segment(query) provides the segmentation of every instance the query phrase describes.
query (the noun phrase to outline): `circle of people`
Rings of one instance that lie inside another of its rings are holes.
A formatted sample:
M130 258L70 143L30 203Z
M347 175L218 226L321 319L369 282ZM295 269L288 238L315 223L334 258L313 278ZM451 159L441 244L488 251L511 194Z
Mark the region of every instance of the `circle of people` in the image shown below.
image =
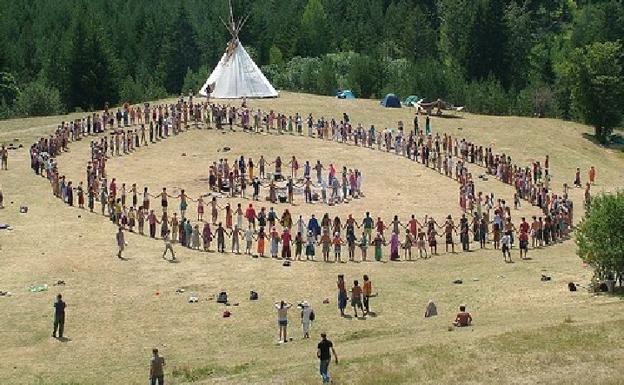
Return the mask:
M459 202L464 213L457 224L450 215L441 223L426 215L421 222L413 216L404 224L395 216L387 225L379 216L375 221L369 212L358 222L350 215L345 220L325 213L319 220L314 214L307 221L300 216L295 221L287 208L280 215L273 207L256 209L251 202L244 210L240 202L234 211L228 202L224 207L218 204L216 194L226 192L232 197L240 193L244 198L247 182L253 186L253 200L258 199L262 179L268 179L269 202L292 202L296 188L303 191L306 202L321 201L332 205L345 200L362 196L362 174L357 170L342 169L342 183L338 180L334 166L330 165L328 178L331 194L327 195L322 173L324 166L318 161L314 167L306 160L302 179L298 178L299 163L294 155L287 164L292 172L284 187L277 187L276 182L283 181L281 157L269 163L262 156L258 162L259 176L254 176L254 160L242 157L233 163L231 172L225 158L210 166L209 185L213 191L194 200L183 191L172 197L165 189L153 196L145 187L141 206L136 183L128 192L124 184L118 188L114 177L108 185L106 178L106 161L112 156L132 153L142 147L181 133L193 126L222 129L241 125L245 131L303 135L304 119L297 113L294 117L247 108L245 100L241 108L207 103L193 103L192 95L187 103L182 97L177 103L152 107L147 103L142 107L125 105L112 114L107 105L101 116L97 113L69 122L62 122L50 137L42 138L31 146L31 167L36 173L48 178L54 194L72 207L76 199L80 208L84 208L86 196L88 209L93 212L96 200L100 201L102 214L119 226L143 234L156 238L156 226L160 225L160 235L173 256L172 241L194 249L211 250L211 244L215 239L217 252L225 252L225 237L230 237L232 252L241 253L241 240L245 241L244 253L264 256L267 242L272 257L292 258L292 245L296 259L315 259L316 246L320 246L324 261L342 261L342 247L346 245L349 261L355 261L355 249L360 249L362 261L366 261L368 246L374 246L374 259L382 260L382 246L390 246L389 260L400 260L400 250L404 250L404 259L412 260L412 247L417 248L421 257L437 253L437 237L444 237L446 251L455 252L454 234L459 235L462 251L469 251L471 242L478 242L483 249L490 238L495 248L501 248L505 259L510 258L515 236L519 238L521 257L527 253L529 236L533 247L541 247L566 237L573 222L573 206L567 195L567 183L562 196L550 191L549 158L542 164L538 161L527 167L516 166L506 154L494 154L492 149L444 134L432 134L428 115L424 131L419 128L418 115L414 117L414 129L407 133L402 122L398 122L398 128L377 131L373 125L367 130L360 124L353 126L346 112L341 121L307 118L308 136L393 152L434 170L460 183ZM515 188L513 206L519 209L522 199L542 209L544 217L533 217L529 224L524 217L517 228L511 221L511 207L502 199L495 200L493 194L475 193L472 174L468 172L467 164L483 167L486 173ZM106 132L107 125L110 135L91 140L91 158L87 166L87 189L81 182L76 187L59 172L55 158L68 149L70 142ZM161 198L162 214L159 219L150 207L150 197ZM197 222L194 226L186 213L190 201L197 203ZM204 197L214 194L210 202L211 221L204 221ZM169 198L178 198L180 215L168 213ZM592 166L585 192L586 200L590 198L589 189L595 178L595 171ZM574 185L580 187L580 172L577 168ZM313 169L317 174L317 185L309 178ZM225 224L218 220L220 211L225 211ZM274 174L266 173L265 167L275 165ZM321 186L321 195L311 191L313 186ZM132 207L127 208L128 193L132 194ZM391 233L388 241L385 231L389 228ZM281 232L276 229L277 222L283 227ZM362 234L356 233L356 228L363 228Z

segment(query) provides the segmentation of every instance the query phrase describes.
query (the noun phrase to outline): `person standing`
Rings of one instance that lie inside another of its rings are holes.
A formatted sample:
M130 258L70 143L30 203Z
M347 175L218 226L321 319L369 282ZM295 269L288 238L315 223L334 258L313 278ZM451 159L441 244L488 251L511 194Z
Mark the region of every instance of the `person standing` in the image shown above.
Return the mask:
M310 306L307 301L303 301L300 306L301 310L301 318L303 333L303 339L310 339L310 333L311 325L315 318L314 312Z
M165 361L163 357L159 356L158 349L154 348L152 351L152 356L150 364L150 385L164 385L164 371Z
M355 316L356 318L358 317L357 308L359 307L362 312L363 316L364 314L364 310L362 304L361 297L362 299L362 289L359 285L359 284L358 280L355 280L351 292L351 306L353 307Z
M321 340L317 346L317 357L320 361L320 374L324 383L331 383L331 378L329 374L329 366L331 359L332 353L335 359L335 363L338 364L338 358L335 350L331 341L327 339L326 333L321 333Z
M364 275L363 278L364 283L363 284L363 297L364 315L368 315L370 312L370 303L369 305L370 298L372 294L372 284L368 276L369 275Z
M287 335L288 315L288 310L292 305L282 300L282 301L274 303L277 310L278 315L279 337L278 343L288 343Z
M1 149L0 147L1 168L3 170L8 170L8 149L4 146L6 145L2 145Z
M347 302L347 294L345 286L344 278L344 274L339 274L338 277L337 281L338 295L338 307L340 311L340 314L343 318L345 315L344 310L345 310Z
M62 299L62 295L58 293L56 302L54 304L55 311L54 318L52 338L57 338L57 330L58 332L58 338L63 338L65 317L65 313L66 303Z
M166 259L167 250L171 252L172 259L170 260L175 261L176 259L175 254L172 245L170 237L170 230L167 230L164 235L163 237L164 245L165 243L165 248L163 254L163 259Z
M116 236L116 238L118 249L117 257L120 259L124 259L122 257L122 252L124 251L125 245L125 239L124 234L121 227L119 227Z
M595 170L594 166L591 166L588 175L589 173L589 183L594 186L596 174L596 170Z

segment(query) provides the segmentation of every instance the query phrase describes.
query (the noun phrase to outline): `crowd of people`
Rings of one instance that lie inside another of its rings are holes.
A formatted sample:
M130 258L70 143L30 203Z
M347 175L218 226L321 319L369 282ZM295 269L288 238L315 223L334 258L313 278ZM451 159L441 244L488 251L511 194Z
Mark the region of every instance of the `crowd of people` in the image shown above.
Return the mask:
M396 130L365 129L361 124L351 125L349 116L344 114L342 120L296 116L248 109L245 101L242 108L195 102L190 98L173 104L133 106L125 105L114 112L106 106L102 114L94 113L82 119L61 123L53 134L34 143L30 150L32 171L50 180L53 194L69 205L94 210L98 201L102 213L118 226L117 241L120 259L126 245L123 229L163 240L165 244L163 259L168 251L175 260L174 243L197 250L212 251L214 242L217 251L300 260L316 260L317 247L325 262L369 261L368 249L373 248L373 260L382 261L384 247L389 246L388 260L413 260L413 250L417 250L419 259L438 254L437 241L442 238L447 252L455 252L455 245L468 252L475 242L483 249L490 243L502 252L505 261L511 261L511 250L517 242L521 258L526 258L529 247L538 248L566 238L573 225L574 208L565 183L563 194L552 193L548 157L527 167L517 166L506 154L494 154L493 150L446 134L432 134L429 120L423 132L419 127L418 116L414 120L414 129L408 132L400 122ZM239 126L248 131L298 134L396 153L459 182L459 204L463 213L457 221L449 214L442 222L428 216L421 218L412 215L403 222L397 215L387 221L368 212L357 219L350 214L345 218L328 214L293 217L288 208L281 212L258 204L261 186L269 189L267 203L293 203L295 192L303 193L306 202L323 202L331 205L363 196L361 171L344 167L341 172L332 163L326 168L320 161L300 163L294 155L286 163L278 156L271 163L262 156L256 161L242 156L229 164L226 158L209 166L208 193L192 198L183 190L171 195L164 186L156 195L133 184L129 187L106 174L106 163L112 157L127 154L189 129L191 125L221 129ZM338 292L337 304L341 316L345 317L349 299L355 317L375 314L371 311L372 283L366 274L361 281L355 279L349 291L344 275L339 275L336 283ZM55 159L69 148L70 142L90 138L91 157L86 168L86 187L81 180L77 186L60 173ZM486 173L515 188L513 204L476 190L468 165L483 167ZM328 368L332 357L338 362L333 343L322 333L316 350L323 382L331 382ZM287 333L289 302L276 302L280 344L289 341ZM66 305L59 293L55 305L53 337L63 338ZM150 366L150 383L164 382L164 360L154 348ZM304 339L310 338L314 310L304 301L298 305ZM520 207L523 201L541 208L543 215L512 221L512 210ZM253 188L252 201L245 207L239 202L234 209L229 203L219 204L224 195L245 198L248 185ZM457 327L470 326L474 320L463 304L452 324ZM585 189L585 204L591 203L590 190L596 179L596 170L591 167ZM582 189L581 172L577 168L573 185ZM2 169L7 167L7 150L1 147ZM188 212L190 204L195 204L197 217L193 220ZM170 200L176 200L177 210L168 208ZM152 204L152 198L160 201L159 212ZM283 167L289 168L289 175L283 175ZM205 205L211 213L204 218Z
M449 135L420 130L417 115L414 120L414 129L408 131L400 121L396 130L365 129L361 124L351 126L349 114L343 114L342 120L295 116L250 110L244 101L241 108L205 103L194 103L192 97L187 101L182 98L176 103L161 105L125 106L114 113L106 107L102 115L95 113L84 118L61 123L53 134L31 145L31 165L34 171L50 180L53 193L69 205L93 210L99 200L101 213L121 228L156 238L158 225L166 247L174 255L171 243L178 243L189 248L210 251L214 240L218 252L225 252L227 237L230 251L264 256L268 253L275 258L315 259L317 246L324 261L355 261L358 249L361 261L368 261L368 247L374 247L374 260L382 260L384 246L389 246L389 260L412 260L412 249L418 250L419 257L426 258L437 253L438 238L444 238L445 252L455 252L456 235L463 251L468 251L474 241L483 249L490 240L495 248L502 248L506 261L517 238L525 257L529 238L533 247L547 245L566 237L573 223L573 206L565 190L562 196L551 192L548 155L543 163L536 162L530 167L518 167L507 154L494 154L492 149ZM279 156L271 163L262 156L256 161L242 156L230 165L225 158L209 166L208 193L193 199L183 190L172 196L165 187L155 195L133 184L129 187L106 175L106 161L116 155L128 154L193 127L214 127L218 129L241 126L244 130L299 134L392 152L434 169L460 183L459 203L463 213L457 224L451 215L439 222L426 215L421 221L413 215L403 224L396 215L386 224L382 218L366 214L361 221L328 215L293 218L288 209L280 213L273 208L235 205L217 203L223 194L245 197L247 183L253 187L252 199L259 200L260 187L269 186L268 203L293 202L295 192L303 192L306 202L321 201L332 205L344 200L362 197L362 173L343 167L340 177L333 163L328 166L326 180L321 173L326 167L319 161L300 164L295 155L286 163ZM486 173L515 188L513 207L518 209L523 199L541 208L544 216L513 223L510 203L477 191L468 164L483 167ZM55 158L68 149L70 142L85 138L96 135L91 141L91 157L86 168L86 187L81 180L77 186L59 172ZM194 224L187 212L190 203L197 205L197 219ZM179 214L168 208L170 198L178 201ZM162 210L157 213L151 202L152 197L160 200ZM210 218L204 219L204 206L209 206ZM282 167L288 167L291 175L284 176ZM592 168L589 179L594 180L596 171ZM343 245L349 257L343 259ZM581 183L578 170L575 184ZM321 186L320 195L312 189ZM590 197L588 183L585 196ZM285 181L285 188L276 184ZM274 165L272 174L266 170Z

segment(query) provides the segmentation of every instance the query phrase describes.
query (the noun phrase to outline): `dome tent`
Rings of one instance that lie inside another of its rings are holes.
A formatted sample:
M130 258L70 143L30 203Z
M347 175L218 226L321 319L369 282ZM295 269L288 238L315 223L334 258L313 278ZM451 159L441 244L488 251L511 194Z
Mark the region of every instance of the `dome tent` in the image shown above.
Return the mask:
M394 94L387 94L381 102L380 104L384 107L389 108L401 108L401 104L399 98Z

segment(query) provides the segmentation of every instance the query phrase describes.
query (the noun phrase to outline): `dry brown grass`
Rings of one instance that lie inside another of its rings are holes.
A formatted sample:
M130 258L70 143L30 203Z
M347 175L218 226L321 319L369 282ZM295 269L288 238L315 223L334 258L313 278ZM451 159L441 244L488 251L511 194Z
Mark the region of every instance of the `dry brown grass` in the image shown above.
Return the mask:
M14 231L0 230L0 289L12 291L14 296L0 299L3 311L0 321L2 384L144 384L147 379L147 364L152 347L159 347L168 362L168 383L316 383L315 340L302 341L295 314L291 314L292 343L277 347L275 317L271 302L284 298L292 302L308 299L318 315L312 332L327 331L337 348L342 363L331 368L340 384L456 383L567 384L579 383L616 384L624 365L620 357L623 337L620 299L566 291L567 281L587 282L592 273L575 257L573 241L528 253L532 260L504 265L498 252L488 250L456 255L445 254L414 263L296 263L289 269L274 261L227 254L193 252L177 248L181 262L174 265L161 260L162 243L129 234L128 262L115 259L114 228L105 218L67 207L51 197L49 183L29 172L27 150L11 152L9 172L0 171L6 209L0 211L0 221L12 224ZM390 215L458 214L456 183L390 154L303 138L218 134L212 131L193 131L111 162L109 172L120 180L152 187L183 187L195 194L205 190L199 179L205 177L207 164L222 155L215 150L228 144L233 149L228 155L290 156L361 168L364 172L366 198L335 208L299 205L292 209L294 213L325 212L357 215L368 210L389 220ZM433 119L433 129L455 133L508 152L521 164L550 153L555 187L572 180L574 168L598 168L598 191L624 186L621 157L584 139L585 126L553 120L484 117L466 114L460 119ZM252 101L256 107L333 116L349 111L354 121L385 128L400 119L411 123L412 110L382 110L374 100L345 101L308 95L285 94L278 100ZM362 320L339 318L335 303L335 275L343 272L349 281L369 273L379 296L371 302L378 316ZM48 132L62 118L53 117L0 122L0 142L18 138L25 144ZM65 343L50 338L52 303L57 292L63 292L68 304ZM60 158L61 169L75 180L83 178L88 143L83 140ZM467 303L476 321L475 327L450 332L446 331L459 303ZM221 318L223 307L205 298L224 287L240 306L232 308L233 318ZM50 283L64 279L68 286L31 294L24 289L32 283ZM175 294L176 287L186 287L201 294L201 303L188 305L185 295ZM510 198L510 189L491 181L477 187ZM425 320L422 316L427 300L435 299L440 316ZM259 291L260 301L247 302L249 290ZM554 277L552 282L539 282L542 271ZM581 190L571 193L580 209ZM27 215L17 213L21 204L30 206ZM450 283L459 276L465 280L463 286ZM329 306L320 304L325 296L333 300ZM166 162L166 170L158 169L158 160Z

